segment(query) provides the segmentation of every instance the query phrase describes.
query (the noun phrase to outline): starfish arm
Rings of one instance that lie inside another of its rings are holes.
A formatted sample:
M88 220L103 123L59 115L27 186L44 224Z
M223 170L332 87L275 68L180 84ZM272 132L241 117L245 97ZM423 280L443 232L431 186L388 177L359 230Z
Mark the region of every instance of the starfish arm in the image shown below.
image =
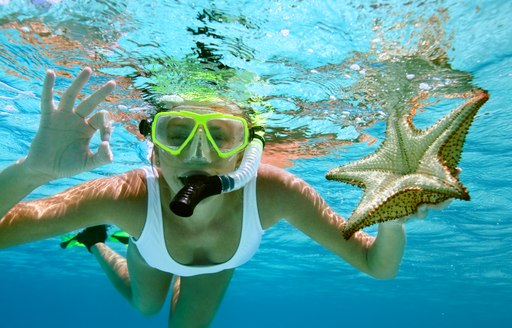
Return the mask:
M370 170L393 171L399 170L405 174L414 169L418 161L427 149L428 145L424 143L419 133L414 131L402 120L393 115L388 118L387 122L385 139L377 149L374 154L369 155L357 161L351 162L332 170L327 173L327 179L333 180L344 181L340 178L345 170Z
M377 223L401 218L415 213L419 205L424 204L438 204L450 198L468 199L468 195L466 190L459 182L452 178L440 179L435 176L431 176L423 174L412 174L405 176L388 176L379 187L375 188L369 192L365 192L360 202L348 220L344 232L344 237L348 239L356 231L360 229Z
M378 207L365 216L363 215L359 216L359 213L354 213L349 220L346 225L343 232L344 238L348 240L355 232L363 228L374 224L408 216L416 213L418 206L422 204L432 204L424 199L433 200L435 205L451 198L449 195L444 194L433 191L429 191L418 188L414 188L412 189L405 189L396 194L392 197L386 200L386 207ZM367 209L366 205L365 207L359 210Z
M350 184L360 187L364 189L372 189L373 185L377 181L383 176L390 173L383 170L374 169L370 170L365 168L346 166L342 166L329 171L326 177L329 180L333 180Z
M425 131L423 143L430 145L428 156L439 156L442 162L449 167L453 173L460 160L465 139L474 118L476 114L481 107L489 98L488 93L483 90L477 90L472 97L439 121L432 127Z

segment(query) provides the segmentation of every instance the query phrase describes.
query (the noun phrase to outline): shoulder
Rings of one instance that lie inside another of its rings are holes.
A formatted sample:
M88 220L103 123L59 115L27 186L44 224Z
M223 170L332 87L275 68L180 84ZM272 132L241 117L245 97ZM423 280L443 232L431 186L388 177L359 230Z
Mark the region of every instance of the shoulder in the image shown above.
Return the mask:
M285 170L275 166L266 164L262 164L259 168L258 173L258 188L268 191L286 192L301 191L304 187L309 186L304 180L297 176Z
M268 183L272 182L275 183L281 183L287 179L291 178L294 175L280 168L273 165L267 164L261 164L258 169L258 184L263 182Z
M311 203L310 193L314 193L314 189L302 179L295 175L287 171L272 165L262 164L259 168L258 173L257 186L258 208L264 229L272 225L282 218L286 218L295 214L297 208L297 204L306 205Z
M258 171L257 181L258 195L264 196L265 198L270 197L270 195L277 191L282 191L285 187L287 179L290 179L290 174L284 170L275 166L266 164L260 164Z

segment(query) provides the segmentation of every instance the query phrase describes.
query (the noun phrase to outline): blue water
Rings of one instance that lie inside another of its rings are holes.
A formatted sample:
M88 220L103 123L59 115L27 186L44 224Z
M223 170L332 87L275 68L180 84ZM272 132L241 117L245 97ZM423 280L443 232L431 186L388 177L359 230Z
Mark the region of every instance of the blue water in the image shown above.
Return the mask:
M407 247L398 278L382 282L361 274L283 222L268 230L257 256L237 271L213 325L217 327L338 327L356 325L363 327L507 327L512 316L512 217L509 204L512 200L512 151L509 97L512 73L512 1L349 1L172 1L156 3L152 1L0 1L0 6L0 168L25 155L37 126L40 90L44 69L53 67L60 76L56 90L62 90L82 66L89 65L95 70L94 85L115 77L120 85L105 108L113 112L136 112L145 106L133 85L139 82L120 77L133 73L133 64L145 56L162 55L184 58L200 42L208 44L226 65L259 73L263 82L257 86L259 92L273 97L274 112L269 116L269 151L276 162L311 183L339 213L349 218L361 195L360 189L323 179L327 170L372 152L384 138L385 116L375 96L386 97L390 93L369 91L372 82L391 85L403 76L386 64L394 61L402 64L408 56L427 56L427 44L442 48L452 68L467 73L471 84L489 91L491 98L477 116L468 134L461 162L461 180L471 193L471 202L455 201L443 211L431 211L427 219L407 224ZM156 317L145 318L135 312L114 290L91 256L80 247L63 251L58 247L59 237L0 251L0 327L166 327L168 303ZM146 146L124 128L134 121L117 124L112 143L116 162L92 172L53 182L36 190L29 199L50 195L89 178L114 174L141 166L146 156ZM446 100L418 115L414 122L426 128L454 107L456 103ZM434 86L438 73L428 72L418 77ZM382 71L383 78L372 80L371 70ZM191 34L207 26L211 34ZM125 252L122 245L112 244L119 252Z

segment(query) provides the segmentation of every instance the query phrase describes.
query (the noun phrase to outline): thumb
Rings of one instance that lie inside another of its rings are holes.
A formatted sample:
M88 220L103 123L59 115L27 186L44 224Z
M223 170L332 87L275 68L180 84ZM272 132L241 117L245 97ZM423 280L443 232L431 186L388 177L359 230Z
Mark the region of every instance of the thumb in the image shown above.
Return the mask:
M90 166L92 166L86 169L91 170L97 167L107 164L111 163L113 160L113 153L111 152L110 145L108 141L103 141L98 148L97 152L93 155L90 161Z
M422 204L418 206L417 211L415 215L416 218L420 220L422 220L426 218L428 214L428 208L426 204Z

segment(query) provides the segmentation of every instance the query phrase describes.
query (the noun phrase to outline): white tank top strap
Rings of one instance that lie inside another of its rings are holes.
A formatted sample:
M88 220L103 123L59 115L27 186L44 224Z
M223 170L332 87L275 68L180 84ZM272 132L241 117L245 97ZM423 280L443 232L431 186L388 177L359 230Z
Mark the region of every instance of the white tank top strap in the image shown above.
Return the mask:
M158 178L158 174L155 168L147 166L143 168L146 174L146 185L148 196L148 200L147 217L156 218L162 217L161 205L160 200L160 192ZM162 220L149 220L151 224L155 224L162 223ZM148 220L146 220L146 224L148 224Z
M162 251L158 251L161 245L165 245L163 234L163 226L161 205L160 198L160 193L158 179L158 174L155 168L147 166L142 168L146 175L147 201L147 209L146 220L142 232L138 239L131 238L132 242L136 245L140 253L149 265L158 268L152 264L159 262L161 259L159 255Z
M257 194L256 190L257 184L257 177L253 177L245 186L243 192L243 220L242 233L238 253L240 253L241 257L250 259L256 252L259 247L262 235L264 231L261 225L257 203Z

